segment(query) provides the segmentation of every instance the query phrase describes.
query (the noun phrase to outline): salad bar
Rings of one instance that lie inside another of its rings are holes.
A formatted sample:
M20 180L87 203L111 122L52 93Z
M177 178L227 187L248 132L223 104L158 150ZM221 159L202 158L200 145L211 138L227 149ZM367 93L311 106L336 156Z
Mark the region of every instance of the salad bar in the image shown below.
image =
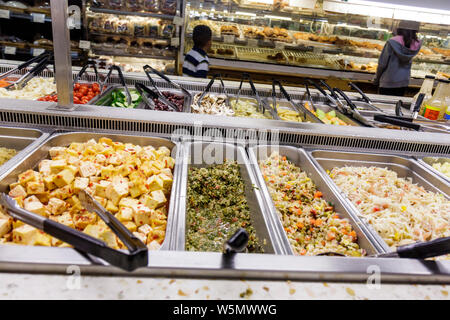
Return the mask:
M64 273L68 265L79 265L88 274L126 274L122 267L93 254L87 255L73 249L73 242L60 240L53 232L38 232L38 225L28 226L14 212L24 209L35 218L53 221L105 243L118 252L127 246L92 210L86 208L81 188L112 215L149 250L145 266L136 269L132 275L320 280L325 281L367 281L369 267L377 265L383 282L450 283L450 267L446 256L432 250L418 256L407 255L404 247L418 240L431 245L448 238L450 185L444 175L424 162L433 157L443 163L449 158L450 150L446 133L380 129L375 125L369 128L357 114L369 121L377 111L352 109L342 102L340 106L334 105L316 90L311 90L308 100L305 91L289 87L275 93L269 85L255 85L255 90L229 81L208 86L208 81L169 77L178 87L151 73L153 84L148 77L124 74L123 81L114 76L97 88L102 92L71 112L50 109L54 102L8 99L0 108L0 120L16 129L7 128L4 132L30 133L27 146L13 145L22 155L0 167L0 191L16 202L4 202L0 219L0 270L11 271ZM249 235L241 253L225 254L222 247L242 228ZM372 95L371 100L383 111L395 113L395 101ZM333 125L340 114L356 125ZM87 73L78 83L93 86L96 81ZM197 114L195 104L203 106L218 113ZM172 111L160 111L156 99ZM182 112L174 112L172 106L182 104ZM324 124L319 108L332 125ZM357 97L350 95L351 102L359 103ZM11 148L6 142L0 147Z

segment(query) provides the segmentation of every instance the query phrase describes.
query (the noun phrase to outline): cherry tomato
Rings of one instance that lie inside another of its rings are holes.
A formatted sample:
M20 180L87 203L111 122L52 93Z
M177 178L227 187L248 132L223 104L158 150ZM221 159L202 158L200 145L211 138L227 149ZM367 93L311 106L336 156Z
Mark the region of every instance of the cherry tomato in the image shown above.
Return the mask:
M77 82L74 86L74 90L79 90L80 86L79 82L78 84Z
M92 83L92 90L95 92L99 92L100 90L99 85L98 83L94 83L93 85Z

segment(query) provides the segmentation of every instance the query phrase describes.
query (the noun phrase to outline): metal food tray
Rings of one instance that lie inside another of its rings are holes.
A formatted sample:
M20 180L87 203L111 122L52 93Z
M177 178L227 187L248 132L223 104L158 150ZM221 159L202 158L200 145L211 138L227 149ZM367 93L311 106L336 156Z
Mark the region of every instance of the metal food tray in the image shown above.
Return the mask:
M412 183L422 186L425 190L443 194L449 199L450 188L446 182L438 176L428 170L411 158L387 154L379 154L363 153L345 152L321 150L311 150L309 153L320 172L325 178L335 189L345 201L349 209L355 216L359 218L360 223L365 225L366 229L372 234L372 238L378 242L386 253L393 251L375 230L371 226L352 202L346 195L334 182L328 175L325 170L331 171L335 167L352 166L359 166L368 167L372 166L386 168L396 172L400 178L412 178Z
M270 114L268 110L266 110L265 115L267 115L271 118L266 119L249 117L236 116L236 115L233 117L242 118L252 119L261 120L273 120L273 118L271 114ZM255 106L258 106L258 103L257 99L255 98L248 97L244 96L240 96L239 101L243 100L248 101L249 101L255 104ZM231 102L236 101L237 96L232 95L231 97L229 94L230 98L230 105L231 103ZM262 114L262 112L255 111L257 112L254 113ZM262 109L262 105L258 107L261 107ZM233 109L234 110L235 110L234 106Z
M326 113L333 111L335 111L336 115L336 117L343 121L351 126L361 126L361 124L357 121L343 114L339 111L332 107L328 105L320 104L313 104L316 108L321 110ZM320 123L324 123L323 121L318 118L319 117L314 116ZM304 103L308 102L309 103L308 101L304 101Z
M438 157L416 157L417 161L422 165L426 167L429 170L440 176L442 178L446 180L450 188L450 177L448 177L433 167L433 164L438 163L442 163L440 164L446 163L450 163L450 158Z
M240 168L241 177L245 184L245 191L246 197L250 211L251 220L260 243L264 249L264 253L279 254L283 254L286 250L280 243L276 233L273 229L272 221L269 217L263 201L263 196L257 187L257 182L249 163L245 150L242 146L237 146L229 144L202 142L184 143L185 159L181 175L182 176L179 196L177 197L178 203L177 208L179 213L176 232L177 234L177 241L174 249L178 251L185 251L185 238L187 231L186 218L187 220L187 194L188 172L190 167L206 167L214 163L218 164L226 160L236 160Z
M276 100L277 106L277 110L281 108L282 109L287 109L295 111L297 111L298 110L294 109L288 101L283 99L278 99ZM303 122L319 123L323 123L319 119L312 114L308 109L305 113L306 117L306 118L302 116L301 119L302 117ZM267 98L267 102L272 105L272 100L271 98ZM281 119L280 121L298 123L300 122L284 120ZM294 100L293 103L295 103Z
M107 89L94 103L90 102L88 103L100 106L110 106L112 99L112 92L117 89L123 90L124 86L112 86ZM189 112L191 103L192 103L192 99L190 96L184 95L182 91L180 90L164 88L158 88L162 92L168 92L176 94L184 97L183 110L180 112ZM146 109L150 110L142 99L141 102L133 109ZM134 87L129 87L128 90L134 89Z
M339 214L341 218L347 219L356 233L358 238L358 243L363 250L369 255L381 253L382 249L375 240L365 226L359 223L359 219L345 206L342 199L336 195L336 191L331 187L329 183L316 168L306 152L303 149L290 146L279 146L262 145L249 148L249 157L256 174L260 187L267 205L270 210L271 216L275 227L282 240L283 245L288 249L288 254L294 254L288 238L281 222L280 218L262 174L258 162L266 160L273 151L277 151L281 156L285 156L295 165L305 172L317 187L324 195L323 198L332 203L334 207L335 212Z
M27 155L18 163L0 176L0 192L9 193L9 185L17 181L18 175L29 169L35 169L42 160L49 158L49 152L50 148L55 147L69 146L73 142L84 143L91 139L97 140L102 137L110 138L114 141L144 146L150 145L156 148L164 146L170 149L176 162L173 174L173 181L167 216L166 236L160 250L168 250L173 236L173 226L176 219L175 202L175 198L173 190L177 190L179 181L178 174L181 166L178 159L180 152L179 144L170 141L166 139L142 136L126 135L103 133L69 132L71 133L61 133L53 135L32 152ZM32 256L33 248L31 245L30 252L29 262L36 261L36 256ZM71 248L54 248L52 249L72 250Z
M8 170L12 166L16 163L20 162L24 157L41 143L50 135L38 129L14 127L0 127L0 147L4 147L10 149L14 149L17 151L16 155L2 165L0 165L0 174Z

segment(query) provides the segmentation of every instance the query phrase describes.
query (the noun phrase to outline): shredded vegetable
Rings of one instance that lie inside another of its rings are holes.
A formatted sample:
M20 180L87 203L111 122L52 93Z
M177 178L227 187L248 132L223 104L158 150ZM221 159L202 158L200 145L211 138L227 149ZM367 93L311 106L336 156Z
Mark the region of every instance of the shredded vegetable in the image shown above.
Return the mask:
M356 205L362 215L373 227L387 244L393 248L397 246L404 245L418 241L426 241L442 237L450 236L449 222L450 218L450 202L444 195L433 192L427 191L422 187L412 182L411 178L401 178L393 171L386 168L372 167L342 167L331 170L330 175L339 188L343 190L351 201Z

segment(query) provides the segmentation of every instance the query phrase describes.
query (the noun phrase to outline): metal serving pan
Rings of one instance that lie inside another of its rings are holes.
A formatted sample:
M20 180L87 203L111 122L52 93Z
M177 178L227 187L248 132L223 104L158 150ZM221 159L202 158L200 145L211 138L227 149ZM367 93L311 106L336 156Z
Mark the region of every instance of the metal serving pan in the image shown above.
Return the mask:
M185 251L185 239L187 228L186 222L187 216L187 192L188 172L190 167L206 167L211 164L216 163L222 163L225 159L237 161L240 167L241 176L245 184L245 192L250 210L251 220L257 235L265 253L274 254L280 254L284 253L272 225L271 220L268 216L262 197L260 190L256 187L257 183L243 147L230 144L226 144L211 142L193 142L183 144L186 160L183 165L182 179L181 180L183 184L180 188L180 193L177 199L180 205L176 207L179 211L179 216L177 227L177 238L175 250L180 251Z
M353 213L355 217L358 217L361 223L365 224L367 229L372 233L372 237L383 247L384 252L391 252L392 250L364 218L356 207L340 188L335 184L324 170L331 170L336 167L351 166L376 167L387 168L397 173L399 177L405 178L409 177L412 178L412 182L422 186L425 190L443 194L449 199L450 189L447 183L442 179L419 164L411 158L403 157L387 154L376 154L362 153L344 152L320 150L313 150L309 152L314 162L322 174L325 178L345 200L346 204Z
M111 106L112 100L112 95L113 91L118 90L124 89L124 86L115 85L107 88L102 94L98 96L93 98L89 103L90 104L100 106ZM142 101L137 105L136 109L144 109L145 105L143 101ZM134 89L134 87L128 87L129 90Z
M309 112L305 112L305 117L301 117L303 121L303 122L318 123L324 123L307 110L305 110ZM277 99L276 104L277 102L277 110L280 109L286 109L296 111L296 110L292 108L291 104L286 100L281 99ZM272 105L272 99L268 97L267 102ZM282 121L292 122L293 121L283 120ZM294 123L296 123L295 120Z
M0 165L0 173L5 171L11 166L16 163L20 162L31 150L39 145L44 139L48 137L48 133L45 133L40 130L36 129L25 128L15 127L0 127L0 147L4 147L9 149L13 149L17 150L17 154L9 160L2 165Z
M118 90L125 88L122 86L111 86L100 96L95 97L88 103L91 104L101 106L110 106L112 102L112 92L115 90L120 89ZM168 92L176 94L184 97L183 112L187 112L188 111L192 102L191 96L184 95L180 90L172 89L158 89L162 92ZM136 107L135 109L148 109L144 101L141 101ZM134 87L127 88L130 90L134 89Z
M102 137L106 137L119 142L128 143L132 143L136 145L145 146L150 145L156 148L164 146L170 149L176 161L173 176L172 194L169 201L169 205L165 240L161 246L161 250L168 250L170 246L170 241L173 231L173 225L176 220L175 201L175 196L173 190L176 190L178 186L178 173L180 169L178 157L180 151L179 144L174 143L166 139L142 136L123 135L103 133L69 132L71 133L60 133L52 136L48 139L38 148L24 157L23 160L12 167L5 173L0 176L0 192L9 192L9 184L16 182L19 174L27 170L36 168L41 161L49 158L49 151L51 147L67 146L74 142L84 143L91 139L97 140ZM32 262L32 256L29 261ZM63 249L72 250L68 248Z
M314 106L318 109L322 110L323 112L327 113L331 111L335 111L336 115L336 117L348 124L348 125L353 126L361 126L361 124L355 120L343 114L334 108L328 105L322 104L315 104ZM320 123L324 123L320 119L316 117L320 122Z
M438 163L444 164L445 163L450 163L450 158L438 157L421 157L417 158L416 156L417 161L428 169L441 177L446 180L450 187L450 177L448 177L439 171L434 168L433 169L433 164Z
M335 191L316 168L306 152L302 149L290 146L279 146L261 145L249 148L249 157L256 174L262 193L269 209L276 228L281 237L283 245L287 248L289 254L293 255L294 253L292 249L288 238L285 232L270 194L259 167L258 162L267 159L273 151L278 151L280 155L285 156L294 164L302 169L314 183L323 194L325 199L333 204L336 212L343 218L347 219L357 234L360 247L365 250L368 255L370 255L382 252L382 248L374 240L371 236L370 232L366 230L364 225L359 224L359 219L353 215L351 211L346 208L341 198L335 195Z

